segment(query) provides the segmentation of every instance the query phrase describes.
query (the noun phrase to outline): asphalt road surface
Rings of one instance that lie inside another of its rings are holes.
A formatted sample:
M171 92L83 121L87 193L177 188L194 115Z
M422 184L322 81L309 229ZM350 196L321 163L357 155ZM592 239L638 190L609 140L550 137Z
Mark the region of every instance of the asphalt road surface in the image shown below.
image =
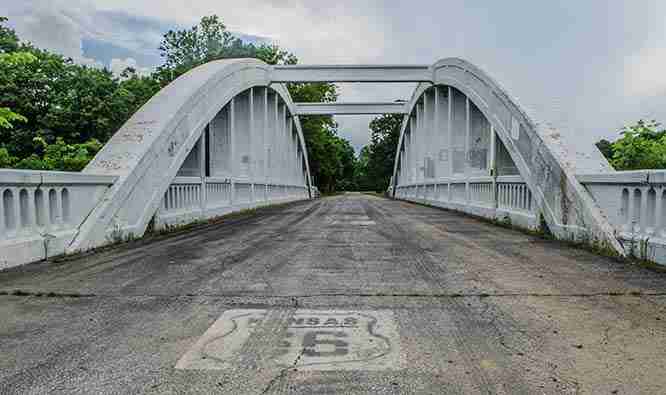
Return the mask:
M226 394L401 393L539 393L666 394L666 274L621 263L561 244L499 227L453 212L359 194L346 195L268 208L174 234L152 237L99 252L57 262L34 264L0 273L0 393L222 393Z

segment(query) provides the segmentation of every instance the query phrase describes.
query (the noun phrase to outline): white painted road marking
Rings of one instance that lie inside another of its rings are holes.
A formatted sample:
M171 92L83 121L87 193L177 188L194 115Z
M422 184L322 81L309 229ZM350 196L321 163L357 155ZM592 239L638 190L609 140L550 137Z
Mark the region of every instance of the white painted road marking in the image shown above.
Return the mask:
M240 364L241 360L252 356L243 355L244 347L249 341L260 342L259 347L249 347L260 352L260 357L268 363L284 367L294 367L300 370L382 370L399 368L400 348L398 330L391 311L296 310L291 314L284 315L277 327L283 331L282 339L272 344L261 344L262 338L252 338L256 331L266 325L274 325L269 316L269 310L259 309L228 310L212 325L196 343L176 364L175 369L228 369Z

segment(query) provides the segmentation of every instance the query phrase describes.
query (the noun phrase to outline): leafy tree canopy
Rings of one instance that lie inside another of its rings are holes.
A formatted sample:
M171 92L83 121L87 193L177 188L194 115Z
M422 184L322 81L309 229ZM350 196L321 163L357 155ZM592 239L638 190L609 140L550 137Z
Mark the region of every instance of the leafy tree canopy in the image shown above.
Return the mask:
M393 168L399 137L402 120L402 116L398 114L388 114L377 117L370 122L371 140L370 144L362 149L357 162L356 171L356 183L359 189L380 192L384 192L388 188L389 182L393 172Z
M296 64L297 57L275 45L246 43L229 32L217 15L203 17L199 24L190 28L165 33L159 48L164 61L150 76L139 75L129 67L119 76L115 76L109 71L78 65L63 56L21 42L13 30L2 25L8 20L0 16L0 139L0 167L11 167L56 170L80 170L123 123L162 87L198 65L214 60L228 58L256 58L270 64ZM355 159L350 144L337 136L337 125L331 116L301 117L312 175L322 191L331 191L352 186ZM288 89L295 102L328 102L337 100L337 90L334 84L316 83L312 84L288 84Z
M639 120L636 124L627 126L620 131L621 137L613 142L602 140L596 143L596 145L616 170L661 169L666 169L666 129L660 129L660 124L655 121L647 121Z

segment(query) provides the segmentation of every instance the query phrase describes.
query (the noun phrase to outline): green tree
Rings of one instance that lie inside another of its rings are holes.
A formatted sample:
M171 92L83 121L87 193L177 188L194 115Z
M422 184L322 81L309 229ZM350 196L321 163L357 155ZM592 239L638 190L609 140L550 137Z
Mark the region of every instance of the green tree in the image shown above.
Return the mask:
M269 64L296 64L298 60L294 55L274 45L245 43L231 34L217 15L203 17L199 24L190 28L176 31L170 31L165 34L159 48L164 61L152 76L163 86L193 68L209 61L230 58L257 58ZM340 187L350 187L353 179L353 150L349 144L337 136L337 125L331 116L306 116L300 118L308 153L311 173L321 191L331 192ZM337 90L335 85L326 83L296 83L286 85L294 102L330 102L337 100Z
M660 124L655 121L647 121L639 120L636 124L624 127L620 133L622 137L615 141L612 145L613 157L612 155L611 163L616 170L658 169L662 169L666 168L666 130L662 129L658 130Z
M19 46L19 39L14 30L2 25L2 24L7 22L9 18L0 16L0 52L6 53L13 52L17 50Z
M164 61L163 65L159 66L153 76L164 86L182 74L199 65L215 60L233 58L257 58L269 64L294 64L298 61L294 55L281 49L275 45L246 43L229 32L220 18L216 15L203 16L199 24L188 29L178 30L171 30L164 34L159 49Z
M611 161L614 153L612 143L613 145L613 143L605 139L601 140L594 144L597 148L607 160Z
M370 124L371 138L370 144L362 149L359 158L357 168L357 183L362 190L373 190L377 192L384 192L388 187L393 171L394 161L399 139L399 135L402 122L402 116L398 114L386 114L372 120Z
M100 70L75 64L72 60L20 41L13 30L2 26L7 18L0 18L0 94L0 167L12 167L54 170L80 170L121 125L162 87L194 67L213 60L228 58L257 58L269 64L297 64L297 57L275 45L246 43L229 33L219 17L213 15L202 18L199 24L189 29L166 32L159 48L165 62L150 76L141 76L129 67L118 78L107 70ZM355 158L351 144L337 135L337 125L331 116L308 116L301 119L312 174L321 190L331 192L339 188L354 189ZM334 84L317 83L313 84L288 84L287 88L295 102L328 102L337 100L337 90Z
M58 137L67 145L86 144L94 138L103 143L142 105L160 88L159 83L149 78L129 74L122 78L115 77L107 70L100 70L75 64L71 60L45 50L41 50L27 43L20 43L14 32L2 26L7 18L0 18L0 42L15 43L3 46L0 55L0 106L1 110L0 147L6 151L5 158L15 158L14 164L26 167L28 163L37 163L26 159L44 149L37 138L41 139L48 145L57 144ZM5 159L2 166L6 166L9 160Z
M62 138L57 138L54 144L48 144L42 137L36 137L35 142L40 148L38 152L20 160L14 159L13 167L26 169L53 170L78 171L82 170L85 166L101 148L102 144L98 141L93 139L81 144L66 144Z

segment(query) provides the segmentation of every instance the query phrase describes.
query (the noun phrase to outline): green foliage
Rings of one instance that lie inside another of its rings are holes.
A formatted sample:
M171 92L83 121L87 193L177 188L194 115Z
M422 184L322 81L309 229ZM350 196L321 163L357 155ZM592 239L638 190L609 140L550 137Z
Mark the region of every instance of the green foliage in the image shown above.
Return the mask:
M164 60L164 64L157 69L153 76L163 86L195 67L214 60L233 58L257 58L269 64L294 64L298 61L294 55L281 49L275 45L246 43L229 32L220 18L216 15L204 16L198 25L191 28L175 31L171 30L164 34L159 49Z
M0 53L0 67L5 70L17 67L34 62L36 59L32 54L25 52L15 52L13 53ZM0 129L11 129L15 126L11 122L27 122L27 118L13 111L7 107L0 107ZM2 38L5 33L3 32L4 27L0 26L0 45L2 45ZM0 22L4 21L7 19L0 16Z
M14 164L17 160L17 158L10 155L9 151L5 148L4 147L0 147L0 168L8 168L13 167Z
M0 18L0 76L0 146L3 150L2 167L13 166L24 168L55 169L62 170L81 169L90 156L82 152L97 152L89 145L92 140L106 142L123 123L160 88L159 83L151 78L128 73L121 78L114 77L109 70L100 70L74 64L71 60L50 52L36 48L30 44L19 42L14 32L2 26L7 18ZM58 148L67 152L62 154L62 160L50 154L44 158L40 155L45 149L44 144Z
M604 157L605 157L609 160L611 160L613 156L614 153L612 144L614 144L606 139L602 139L596 143L595 144Z
M117 77L107 70L100 70L75 64L71 60L20 41L13 30L2 26L6 19L0 17L0 133L0 167L10 167L51 170L81 170L115 131L162 87L193 68L209 61L228 58L257 58L269 64L297 64L297 57L275 45L246 43L231 34L217 15L203 17L199 24L191 28L165 33L159 49L165 62L149 76L140 76L130 67ZM301 119L312 175L321 191L330 192L340 189L354 189L356 167L353 149L349 142L337 136L337 125L331 116L308 116ZM337 99L336 85L324 83L287 85L294 102L331 102Z
M19 45L19 41L18 37L13 29L8 28L1 25L9 19L0 16L0 52L8 53L9 52L13 52L17 50Z
M198 25L187 29L166 32L159 48L165 63L151 76L163 86L195 67L209 61L232 58L257 58L269 64L296 64L298 60L294 55L274 45L245 43L231 34L217 15L203 17ZM350 187L353 178L354 160L353 149L347 141L337 136L337 126L331 116L309 116L300 118L308 154L311 174L319 188L325 192L332 192L340 188ZM331 102L337 99L336 85L325 83L312 83L308 84L296 83L287 86L294 102Z
M84 143L78 144L66 144L62 138L57 138L54 144L48 144L42 137L35 137L35 142L40 148L38 152L20 160L14 160L13 167L23 169L54 170L79 171L83 169L86 165L103 146L99 141L92 139Z
M15 126L11 123L14 121L23 122L27 122L27 118L10 110L9 108L5 107L0 107L0 129L10 129Z
M605 155L616 170L661 169L666 168L666 130L663 129L659 130L660 124L655 121L647 121L639 120L636 124L624 127L620 133L621 137L614 142L610 143L605 140L601 140L597 145L601 152Z
M398 114L388 114L373 119L370 124L371 136L371 140L370 144L362 149L356 164L356 171L355 176L357 185L360 190L369 191L384 192L388 187L390 179L393 173L393 168L402 120L402 116Z
M300 118L308 153L311 174L318 188L325 193L331 193L337 190L352 190L356 188L353 180L355 159L353 148L348 141L341 138L337 135L337 125L331 116L302 116ZM288 88L292 99L296 102L332 102L338 99L336 85L324 83L310 83L308 84L289 84Z

